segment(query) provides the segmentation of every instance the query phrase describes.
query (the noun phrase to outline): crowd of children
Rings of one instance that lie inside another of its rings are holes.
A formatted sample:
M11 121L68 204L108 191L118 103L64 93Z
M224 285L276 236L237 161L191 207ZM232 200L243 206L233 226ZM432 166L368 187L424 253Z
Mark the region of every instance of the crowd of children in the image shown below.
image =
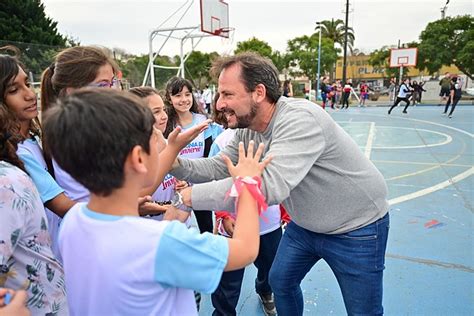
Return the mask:
M198 292L213 293L219 286L222 276L234 270L243 275L243 268L261 257L258 203L253 193L259 191L254 179L259 177L271 158L260 160L264 146L250 143L246 149L241 144L241 155L236 166L227 158L227 167L237 186L244 188L236 198L239 211L232 218L232 232L226 235L213 233L213 217L210 211L198 211L194 213L201 232L190 228L190 215L182 216L181 222L167 220L166 214L177 208L189 212L180 202L179 190L193 184L173 178L168 172L177 156L198 158L208 156L213 142L222 131L222 126L211 122L195 100L191 83L187 80L175 77L169 79L163 96L153 88L141 87L122 92L116 77L117 65L100 47L69 47L59 53L42 75L41 93L42 125L39 119L38 103L23 66L17 57L20 53L14 47L3 48L0 57L0 239L0 313L44 315L97 315L101 314L196 315L199 307ZM267 302L272 300L267 277L280 238L275 238L263 277L261 298L270 293ZM276 221L271 230L281 235L280 206L275 206ZM219 304L224 305L232 298L224 296Z

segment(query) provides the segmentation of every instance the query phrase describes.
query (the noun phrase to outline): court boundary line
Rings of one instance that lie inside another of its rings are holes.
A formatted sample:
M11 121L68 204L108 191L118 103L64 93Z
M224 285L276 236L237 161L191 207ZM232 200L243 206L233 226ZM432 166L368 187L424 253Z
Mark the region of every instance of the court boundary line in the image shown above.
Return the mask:
M466 178L474 174L474 167L472 167L467 170L447 180L430 187L411 193L395 198L389 200L388 202L391 206L410 200L426 195L445 188Z
M375 135L375 122L371 122L369 130L369 132L366 145L365 148L365 155L369 160L371 154L372 146Z
M430 187L411 193L394 198L388 201L389 205L391 206L414 199L434 192L443 189L470 176L474 173L474 167L472 167L467 170L447 180ZM466 131L457 128L442 124L418 119L399 117L393 116L393 118L404 120L424 123L426 124L438 126L453 130L466 135L472 138L474 137L474 135ZM365 113L363 115L387 118L385 115Z

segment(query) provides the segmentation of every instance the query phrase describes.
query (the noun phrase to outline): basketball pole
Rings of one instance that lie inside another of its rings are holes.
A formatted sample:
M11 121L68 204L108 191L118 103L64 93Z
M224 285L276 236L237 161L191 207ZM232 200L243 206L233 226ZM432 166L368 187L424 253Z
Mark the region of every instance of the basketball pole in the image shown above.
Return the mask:
M399 87L402 83L403 75L403 64L401 64L400 67L399 82Z

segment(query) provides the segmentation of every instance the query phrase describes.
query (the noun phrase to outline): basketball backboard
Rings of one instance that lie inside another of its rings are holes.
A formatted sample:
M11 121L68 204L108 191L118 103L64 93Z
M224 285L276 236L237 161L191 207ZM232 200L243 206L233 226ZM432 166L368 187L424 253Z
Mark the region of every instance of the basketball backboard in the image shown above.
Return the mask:
M229 38L229 17L228 4L221 0L200 0L201 20L201 31L207 33L214 35Z
M417 60L417 48L404 48L400 49L391 49L390 54L390 67L399 67L416 66Z

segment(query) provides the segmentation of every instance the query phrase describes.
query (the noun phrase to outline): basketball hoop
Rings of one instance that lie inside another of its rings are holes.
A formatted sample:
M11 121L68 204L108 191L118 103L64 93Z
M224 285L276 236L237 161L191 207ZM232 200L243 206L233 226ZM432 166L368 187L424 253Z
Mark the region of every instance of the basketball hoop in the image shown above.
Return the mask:
M229 37L230 32L235 30L235 28L231 27L225 27L217 29L214 31L214 35L219 36L226 38L230 38Z

